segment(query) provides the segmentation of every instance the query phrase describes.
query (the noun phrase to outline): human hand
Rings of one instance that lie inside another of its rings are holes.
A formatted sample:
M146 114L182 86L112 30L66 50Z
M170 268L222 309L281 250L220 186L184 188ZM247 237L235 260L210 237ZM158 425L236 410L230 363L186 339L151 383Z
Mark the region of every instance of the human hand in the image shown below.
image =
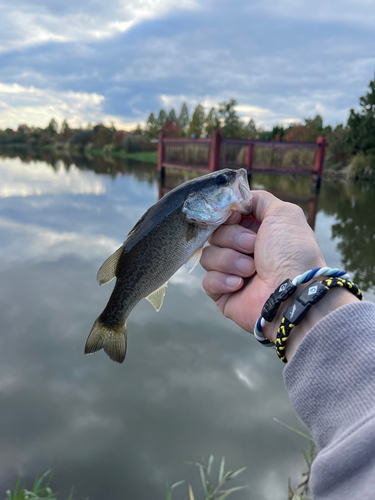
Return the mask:
M237 323L241 328L252 333L256 322L260 316L264 303L279 284L288 278L292 279L298 275L317 266L324 267L326 264L314 233L308 224L302 210L296 205L284 202L266 191L253 191L253 216L242 217L240 213L235 213L226 224L219 227L209 240L210 245L203 250L201 264L206 271L202 284L206 292L216 303L224 315ZM286 306L280 308L274 321L266 326L263 333L271 340L275 341L278 327Z

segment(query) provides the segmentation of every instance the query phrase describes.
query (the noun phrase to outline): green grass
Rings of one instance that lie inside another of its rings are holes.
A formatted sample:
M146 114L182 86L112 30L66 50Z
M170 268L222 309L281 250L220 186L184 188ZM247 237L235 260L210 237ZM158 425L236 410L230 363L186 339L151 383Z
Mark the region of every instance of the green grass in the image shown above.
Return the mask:
M46 479L50 473L50 469L42 475L36 479L31 490L27 490L26 488L21 488L20 480L19 478L17 482L13 491L7 489L6 496L6 500L57 500L56 494L52 492L51 488L49 487L49 483ZM73 492L72 491L67 500L71 500Z

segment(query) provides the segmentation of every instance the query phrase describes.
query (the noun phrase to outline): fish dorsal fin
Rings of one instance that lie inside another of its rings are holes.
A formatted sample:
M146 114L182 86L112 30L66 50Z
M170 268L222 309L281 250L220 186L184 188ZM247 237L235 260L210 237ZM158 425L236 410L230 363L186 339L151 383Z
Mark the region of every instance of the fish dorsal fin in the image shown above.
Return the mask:
M203 248L203 246L199 248L196 251L190 258L185 265L188 271L188 274L192 272L199 262L202 254Z
M152 304L157 312L161 309L165 294L165 290L167 286L167 282L153 292L145 298Z
M128 238L136 231L145 219L147 215L153 206L152 206L145 212L132 229L128 234L127 237Z
M116 271L119 259L124 249L123 245L118 249L103 263L98 272L97 277L97 281L101 286L108 283L113 279L114 279L116 275Z

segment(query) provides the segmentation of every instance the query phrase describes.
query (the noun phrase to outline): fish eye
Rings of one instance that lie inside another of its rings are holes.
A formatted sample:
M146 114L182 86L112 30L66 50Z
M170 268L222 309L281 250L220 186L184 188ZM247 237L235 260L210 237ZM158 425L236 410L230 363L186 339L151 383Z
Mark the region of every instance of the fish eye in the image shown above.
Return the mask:
M226 185L228 183L228 179L226 175L222 174L221 174L216 177L216 184L222 185Z

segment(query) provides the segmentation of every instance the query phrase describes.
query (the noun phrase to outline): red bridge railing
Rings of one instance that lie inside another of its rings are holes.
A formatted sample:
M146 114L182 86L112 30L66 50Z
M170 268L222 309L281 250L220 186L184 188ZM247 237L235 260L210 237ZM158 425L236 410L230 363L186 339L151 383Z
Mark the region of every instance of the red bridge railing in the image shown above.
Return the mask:
M158 169L162 179L165 174L165 168L175 168L198 171L208 173L224 168L245 168L249 174L258 173L287 173L307 175L313 175L319 185L323 170L326 142L326 138L322 136L318 137L316 143L299 143L268 141L261 141L253 139L223 139L220 131L213 131L211 138L194 139L180 138L167 138L163 132L159 133L158 156Z

